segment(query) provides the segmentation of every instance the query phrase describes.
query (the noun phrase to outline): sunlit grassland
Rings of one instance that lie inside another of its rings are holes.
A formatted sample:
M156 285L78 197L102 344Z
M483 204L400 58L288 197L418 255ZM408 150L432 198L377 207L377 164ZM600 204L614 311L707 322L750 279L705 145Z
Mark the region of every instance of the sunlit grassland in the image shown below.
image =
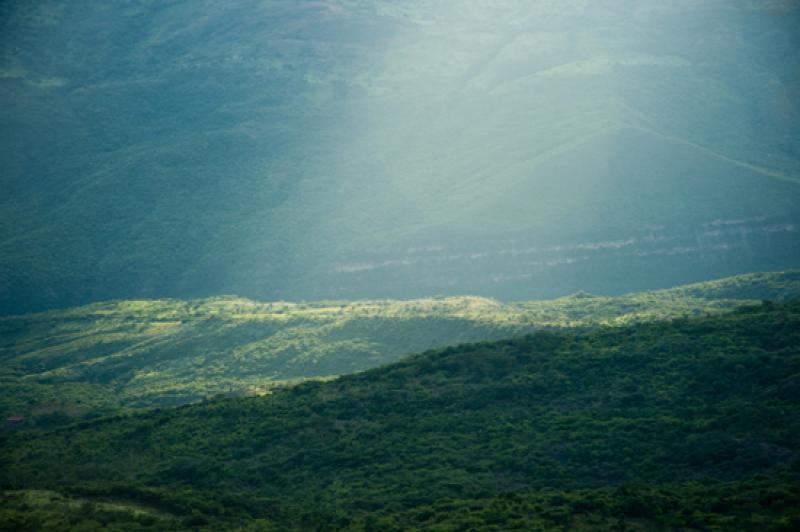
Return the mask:
M175 405L205 399L218 394L260 395L278 386L361 371L392 362L407 354L455 344L520 336L544 328L584 328L714 314L763 299L785 300L800 296L800 275L796 272L746 275L672 289L609 297L582 293L547 301L506 302L480 297L437 297L409 300L325 301L313 302L259 302L233 296L187 301L164 299L105 302L69 309L0 319L1 405L4 415L28 415L29 423L47 425L115 409Z

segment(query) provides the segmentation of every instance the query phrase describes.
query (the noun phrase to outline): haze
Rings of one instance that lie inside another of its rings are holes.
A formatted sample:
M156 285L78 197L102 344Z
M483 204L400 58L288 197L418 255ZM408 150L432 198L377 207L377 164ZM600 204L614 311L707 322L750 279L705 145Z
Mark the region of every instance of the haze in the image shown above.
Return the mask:
M746 272L794 267L800 258L800 156L798 10L795 2L698 2L362 1L292 2L276 1L72 2L4 2L1 8L0 127L3 193L0 199L0 311L10 313L133 297L197 297L226 293L261 299L317 299L475 294L513 300L558 296L582 290L612 295Z

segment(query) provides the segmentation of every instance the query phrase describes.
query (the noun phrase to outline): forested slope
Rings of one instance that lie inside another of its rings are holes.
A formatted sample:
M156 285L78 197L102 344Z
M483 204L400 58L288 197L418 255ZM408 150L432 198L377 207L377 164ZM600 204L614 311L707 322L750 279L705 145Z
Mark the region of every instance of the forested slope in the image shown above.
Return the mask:
M800 303L770 304L742 308L726 315L576 332L543 332L513 340L465 345L424 353L392 365L325 383L307 383L260 398L229 399L135 415L125 415L72 425L55 431L21 433L3 438L0 467L2 487L17 490L56 490L80 498L146 505L151 523L217 528L245 523L277 528L382 529L471 526L500 529L569 526L654 528L673 527L785 530L798 526L800 412ZM42 514L21 515L10 510L4 513L7 524ZM80 519L103 519L104 512L90 506ZM19 501L27 492L14 491L5 497Z

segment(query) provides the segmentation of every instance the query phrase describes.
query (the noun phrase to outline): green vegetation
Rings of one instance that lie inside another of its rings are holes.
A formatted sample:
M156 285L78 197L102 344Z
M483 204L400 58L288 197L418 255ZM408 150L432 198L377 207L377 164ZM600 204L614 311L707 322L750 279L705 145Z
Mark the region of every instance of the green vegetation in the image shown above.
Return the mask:
M504 530L800 530L800 249L800 3L795 0L661 0L657 2L561 0L0 0L0 420L0 530Z
M0 449L0 486L18 499L22 490L52 490L66 497L147 508L170 516L180 527L218 529L246 524L252 528L385 530L418 528L449 530L477 527L501 530L514 528L707 529L793 530L800 524L800 386L800 303L764 303L721 315L573 332L543 331L523 338L465 345L427 352L388 366L326 382L309 382L261 397L223 399L175 408L92 420L49 431L29 431L6 435ZM6 521L21 517L14 509L3 511ZM31 519L48 519L33 508Z
M110 501L92 500L76 497L67 497L51 491L41 490L24 490L22 491L9 491L0 493L0 506L4 509L0 513L0 530L71 530L75 531L104 530L138 530L152 528L163 530L178 529L180 524L172 515L140 505Z
M119 301L39 314L0 318L0 413L26 416L26 425L51 426L124 408L177 405L221 394L260 395L279 385L355 372L395 361L406 354L459 343L501 339L532 332L537 329L613 325L722 312L747 302L800 298L800 271L739 276L685 287L607 298L581 293L555 300L503 304L494 300L472 297L348 302L260 303L240 298L224 297L193 301L161 300Z

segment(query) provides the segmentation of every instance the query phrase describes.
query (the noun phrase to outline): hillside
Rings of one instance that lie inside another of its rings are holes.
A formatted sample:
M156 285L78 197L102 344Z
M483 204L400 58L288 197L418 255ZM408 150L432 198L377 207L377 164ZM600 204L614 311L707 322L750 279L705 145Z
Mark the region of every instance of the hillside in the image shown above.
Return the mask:
M800 271L774 273L745 275L667 290L608 297L580 293L554 300L507 303L474 297L299 303L261 303L240 298L224 297L191 301L167 300L118 301L38 314L0 318L0 414L26 416L27 424L50 425L65 422L74 417L94 416L117 409L177 405L221 394L263 395L276 385L361 371L397 360L410 353L461 343L509 338L543 328L586 327L607 324L616 325L727 311L743 303L800 298Z
M756 305L718 316L604 328L580 333L546 332L512 340L467 345L424 353L392 365L324 383L307 383L258 398L229 399L134 415L109 417L48 432L28 432L3 438L0 456L0 484L5 490L2 523L100 524L216 529L246 524L253 530L316 528L370 530L489 528L494 529L673 529L790 530L800 525L798 459L800 451L800 303ZM73 509L56 516L52 508Z
M76 306L109 299L173 298L194 299L232 293L259 300L399 298L468 294L505 299L549 299L581 290L616 295L748 272L791 268L800 265L800 83L796 34L800 12L795 2L735 0L588 3L583 1L381 0L170 0L8 0L0 6L0 315Z

